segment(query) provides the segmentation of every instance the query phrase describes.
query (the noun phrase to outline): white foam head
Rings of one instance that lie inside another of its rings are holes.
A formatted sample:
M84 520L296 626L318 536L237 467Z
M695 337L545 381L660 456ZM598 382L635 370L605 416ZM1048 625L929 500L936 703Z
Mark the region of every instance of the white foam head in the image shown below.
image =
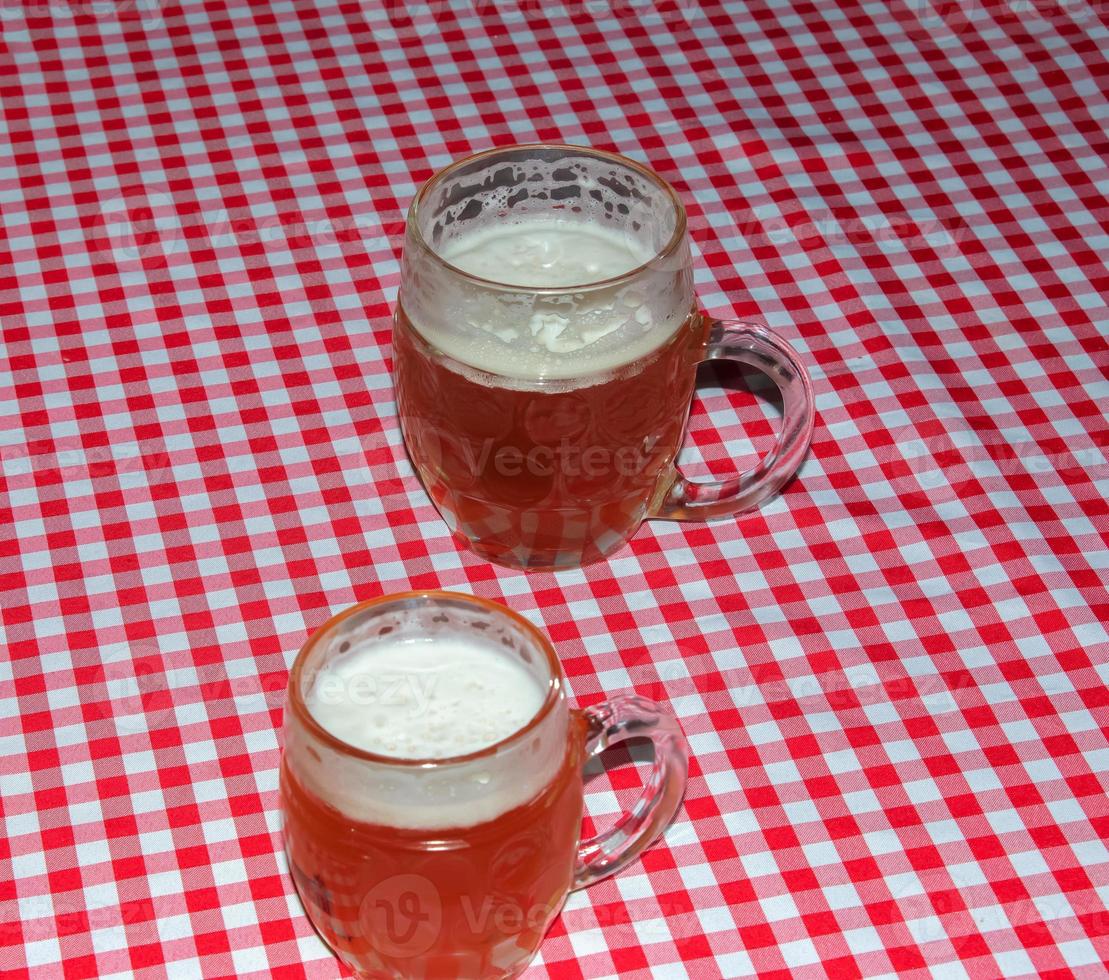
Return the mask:
M291 707L286 712L285 761L303 787L354 821L409 829L458 828L489 821L533 799L555 778L567 755L569 715L561 684L531 632L506 615L465 601L448 604L409 599L368 607L316 641L295 680L303 710L340 745L322 736Z
M434 640L416 638L391 640L387 637L380 642L365 644L321 668L305 701L315 720L343 742L376 754L404 759L441 759L471 754L503 740L521 729L537 714L547 692L522 662L470 637L446 637Z
M405 246L400 305L423 338L458 362L487 373L521 381L575 379L611 371L649 354L672 336L693 308L693 290L688 243L681 210L663 182L609 157L562 148L512 148L512 162L496 157L475 160L425 187L410 213Z
M493 281L517 286L546 287L563 287L594 283L625 274L649 261L653 254L644 242L620 233L613 228L557 218L536 218L509 224L487 227L454 240L443 251L443 257L465 272ZM557 346L546 345L548 350L557 351Z

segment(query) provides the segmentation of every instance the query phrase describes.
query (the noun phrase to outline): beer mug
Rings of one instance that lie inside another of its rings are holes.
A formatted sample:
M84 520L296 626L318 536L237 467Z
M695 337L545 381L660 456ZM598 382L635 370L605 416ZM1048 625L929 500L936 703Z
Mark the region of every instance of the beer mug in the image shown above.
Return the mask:
M637 696L625 696L581 710L570 708L558 659L547 638L522 617L493 602L460 594L429 592L386 596L343 611L311 636L295 660L289 680L280 781L287 862L308 916L325 943L361 977L393 980L447 978L474 980L515 977L526 967L570 891L590 885L631 862L660 835L680 805L687 774L687 745L677 721L657 704ZM644 735L654 743L654 768L637 803L609 831L582 841L583 765L608 747Z
M446 523L477 554L496 563L526 569L558 569L598 561L626 543L645 519L702 520L736 514L765 502L798 470L811 440L814 412L811 384L795 350L763 325L713 320L696 307L685 211L674 190L656 174L617 154L564 145L516 145L489 150L450 165L422 186L409 210L393 336L395 391L404 443L415 470ZM762 370L778 385L785 412L777 444L755 469L735 479L712 483L687 481L675 467L693 395L699 362L729 359Z

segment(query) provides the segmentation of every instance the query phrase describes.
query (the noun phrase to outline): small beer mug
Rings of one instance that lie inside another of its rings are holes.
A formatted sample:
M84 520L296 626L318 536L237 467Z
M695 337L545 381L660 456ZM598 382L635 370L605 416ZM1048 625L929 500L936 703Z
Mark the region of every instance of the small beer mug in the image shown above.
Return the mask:
M333 618L310 638L294 662L289 683L280 780L287 862L310 920L330 948L361 977L377 980L498 980L517 976L531 960L570 891L590 885L633 861L659 836L680 805L687 774L687 745L675 717L650 700L630 695L582 710L570 708L559 662L548 639L522 617L495 603L460 594L433 592L392 595L353 607ZM606 748L634 737L648 737L654 745L654 768L636 805L604 834L582 841L583 765Z

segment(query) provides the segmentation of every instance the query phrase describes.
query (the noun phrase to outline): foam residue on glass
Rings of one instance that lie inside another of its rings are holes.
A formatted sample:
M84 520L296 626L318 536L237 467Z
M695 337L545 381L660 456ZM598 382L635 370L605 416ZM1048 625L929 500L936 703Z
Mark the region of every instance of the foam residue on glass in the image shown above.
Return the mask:
M618 369L651 353L670 338L692 310L693 293L686 240L668 253L679 215L665 190L640 174L606 159L582 156L492 165L449 178L422 202L418 219L420 244L410 226L404 254L404 290L399 302L422 337L456 361L510 382L568 381ZM487 285L456 274L454 268L498 285ZM631 278L610 281L635 270Z

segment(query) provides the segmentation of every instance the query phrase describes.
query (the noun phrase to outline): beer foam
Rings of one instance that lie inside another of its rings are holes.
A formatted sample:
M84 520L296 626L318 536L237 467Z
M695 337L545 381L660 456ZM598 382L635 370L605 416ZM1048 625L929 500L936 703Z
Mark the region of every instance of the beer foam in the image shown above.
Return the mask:
M460 364L511 381L531 383L596 377L637 361L667 343L693 309L693 289L687 240L663 261L649 238L594 221L547 216L504 220L467 230L463 228L441 244L438 254L450 267L439 266L415 245L406 246L404 279L399 304L423 339ZM496 286L463 280L452 267ZM628 279L618 278L640 269Z
M336 745L286 711L284 761L305 790L354 821L411 830L462 828L489 821L534 799L557 777L569 752L570 714L560 680L551 678L546 657L525 630L482 609L451 608L443 615L435 605L399 603L396 609L367 611L365 622L318 643L319 664L307 670L300 688L304 706L318 725L342 744ZM370 760L353 753L357 748L382 758Z
M503 284L544 288L588 285L624 274L648 262L654 253L642 242L603 226L555 218L530 220L472 232L450 243L443 251L443 258L464 272ZM557 353L557 338L544 337L549 350Z
M348 744L375 754L405 759L442 759L470 754L500 742L524 727L542 706L546 693L532 673L517 659L464 638L404 639L374 643L342 656L321 669L306 700L310 713L324 729Z

